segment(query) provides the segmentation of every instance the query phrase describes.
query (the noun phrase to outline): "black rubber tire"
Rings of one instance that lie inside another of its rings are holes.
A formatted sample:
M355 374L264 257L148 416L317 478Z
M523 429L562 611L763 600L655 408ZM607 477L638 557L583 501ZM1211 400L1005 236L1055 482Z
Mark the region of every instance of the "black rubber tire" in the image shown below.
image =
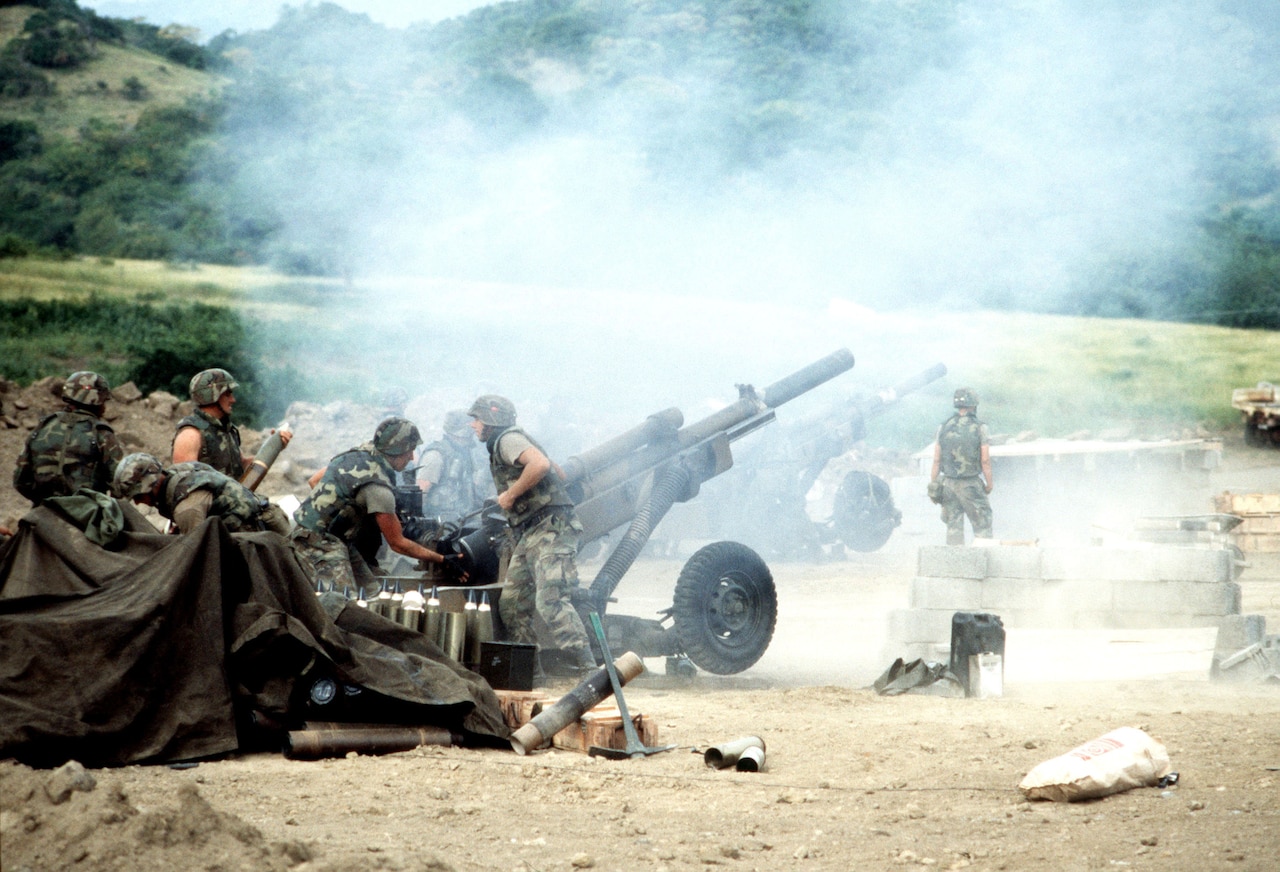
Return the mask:
M855 470L847 474L841 483L835 498L833 515L836 531L847 546L859 552L871 552L883 546L901 521L901 513L895 508L889 484L879 477L867 472Z
M740 543L723 541L705 546L693 555L682 569L675 586L673 609L674 628L686 654L695 665L710 673L724 675L739 673L754 665L765 652L773 636L777 618L777 592L770 570L757 553Z

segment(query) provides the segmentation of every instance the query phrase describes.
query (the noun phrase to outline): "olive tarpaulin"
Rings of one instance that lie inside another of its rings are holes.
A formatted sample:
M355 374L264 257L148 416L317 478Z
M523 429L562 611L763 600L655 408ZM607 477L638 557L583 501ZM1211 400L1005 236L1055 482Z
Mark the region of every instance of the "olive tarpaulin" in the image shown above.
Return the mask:
M0 546L0 756L48 767L73 759L91 766L176 762L251 749L249 724L296 721L314 676L326 676L375 705L345 719L445 726L470 743L508 748L508 732L492 688L417 633L328 594L316 597L309 577L286 540L274 533L229 533L215 516L185 536L159 534L133 506L122 503L125 529L107 546L95 544L61 507L41 506L24 516L14 537Z

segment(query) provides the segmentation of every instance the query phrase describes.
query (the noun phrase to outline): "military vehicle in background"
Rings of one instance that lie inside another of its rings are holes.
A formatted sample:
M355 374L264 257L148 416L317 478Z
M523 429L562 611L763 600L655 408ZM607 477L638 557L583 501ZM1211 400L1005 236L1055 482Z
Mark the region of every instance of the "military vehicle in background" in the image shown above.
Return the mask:
M737 674L757 662L770 644L777 619L777 595L771 572L755 550L734 541L713 542L696 552L684 565L674 585L673 604L654 619L607 614L615 590L648 541L656 525L675 503L693 499L704 482L729 470L734 464L731 444L775 420L775 409L854 367L854 356L843 348L759 391L750 385L738 385L739 399L714 414L685 427L681 411L674 407L653 414L636 427L562 463L566 486L584 530L579 542L585 546L625 527L584 595L601 615L613 651L631 650L644 657L688 658L695 666L716 674ZM463 554L472 586L498 582L499 553L506 526L501 513L489 509L464 518L428 546L444 552Z
M711 524L717 535L742 537L770 556L785 559L820 559L831 546L842 546L868 553L882 547L901 522L901 513L894 505L889 482L861 468L846 472L836 490L829 517L814 521L807 506L810 491L831 462L855 448L866 436L869 421L893 408L905 396L945 376L947 369L941 362L870 396L865 392L851 394L822 411L775 429L741 454L741 472L720 485L731 493L717 501Z
M1280 399L1276 386L1268 382L1260 382L1253 388L1235 388L1232 393L1232 406L1242 413L1246 443L1255 445L1280 444Z

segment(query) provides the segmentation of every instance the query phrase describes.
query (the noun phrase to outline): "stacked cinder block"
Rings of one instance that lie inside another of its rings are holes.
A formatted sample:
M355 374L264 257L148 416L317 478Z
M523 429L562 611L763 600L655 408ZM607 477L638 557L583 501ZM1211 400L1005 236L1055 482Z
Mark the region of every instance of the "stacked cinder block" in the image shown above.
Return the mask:
M1157 546L1137 548L998 545L987 547L932 546L919 548L917 575L911 581L909 608L891 612L888 639L891 657L944 660L949 647L952 614L959 611L999 614L1006 629L1147 629L1238 626L1241 609L1241 588L1233 581L1234 565L1230 551Z

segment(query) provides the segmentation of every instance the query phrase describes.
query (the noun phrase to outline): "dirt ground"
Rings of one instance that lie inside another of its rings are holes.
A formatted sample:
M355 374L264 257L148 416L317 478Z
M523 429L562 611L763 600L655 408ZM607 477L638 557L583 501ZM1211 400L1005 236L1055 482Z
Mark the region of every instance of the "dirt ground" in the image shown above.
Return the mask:
M445 748L304 762L269 753L170 767L38 771L0 760L0 868L7 870L380 870L889 869L917 867L987 870L1271 870L1280 866L1280 685L1206 680L1007 684L1002 698L879 697L867 685L889 665L882 645L887 610L906 607L915 543L893 541L882 551L819 564L773 563L780 614L773 643L758 665L736 677L698 676L688 683L665 677L660 659L626 689L627 705L655 720L665 752L617 762L559 750L520 756L508 751ZM1082 804L1028 802L1016 785L1033 766L1120 726L1139 726L1164 744L1180 779L1175 787L1138 789ZM617 611L645 616L667 604L681 560L642 560L619 587ZM176 415L151 398L116 404L115 429L138 447L165 452ZM1260 561L1241 576L1245 612L1266 614L1270 633L1280 632L1280 572ZM754 734L768 745L764 769L757 773L711 770L701 758L707 746ZM36 403L14 386L0 395L9 429L0 428L0 464L15 458ZM1232 467L1243 480L1262 481L1280 465L1280 454L1249 453ZM294 467L272 470L268 493L295 493L305 467L300 449ZM0 522L13 523L27 508L0 480ZM351 412L353 437L337 449L363 440L364 418ZM299 450L308 424L299 418Z

